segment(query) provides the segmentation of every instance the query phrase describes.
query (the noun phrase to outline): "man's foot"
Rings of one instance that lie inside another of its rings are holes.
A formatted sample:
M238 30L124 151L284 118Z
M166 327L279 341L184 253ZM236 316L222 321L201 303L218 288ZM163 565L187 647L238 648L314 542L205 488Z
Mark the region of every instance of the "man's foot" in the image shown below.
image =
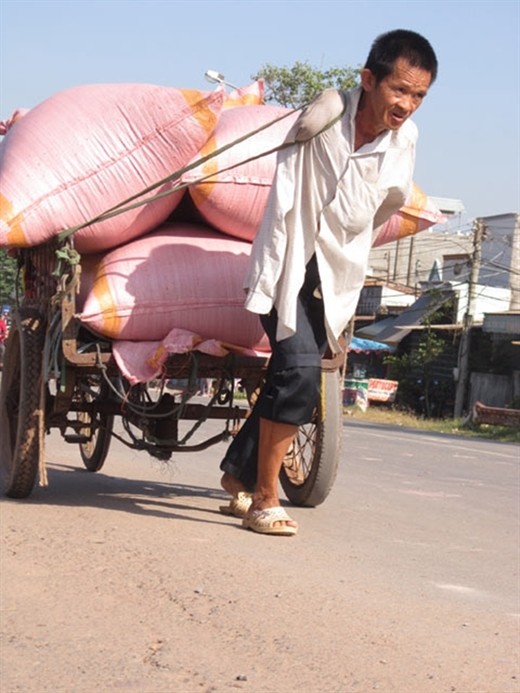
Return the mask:
M293 521L282 507L278 506L264 509L251 509L247 514L242 523L244 527L258 533L282 536L294 536L298 530L298 525Z
M252 502L252 493L246 490L244 485L238 479L225 472L221 480L222 488L228 492L232 497L227 505L219 506L219 511L226 515L231 515L241 519L245 517L251 506Z
M253 495L253 499L251 507L244 520L244 525L253 530L262 532L258 527L262 525L265 519L267 523L269 531L264 530L263 533L294 535L298 530L298 524L288 516L286 512L280 506L280 502L277 496L263 496L255 492ZM251 526L252 524L257 526Z

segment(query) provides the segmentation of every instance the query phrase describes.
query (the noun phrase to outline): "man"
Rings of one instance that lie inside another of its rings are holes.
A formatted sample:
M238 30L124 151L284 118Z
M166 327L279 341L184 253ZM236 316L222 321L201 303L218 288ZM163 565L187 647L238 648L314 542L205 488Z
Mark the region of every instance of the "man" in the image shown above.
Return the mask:
M326 90L300 117L289 136L295 143L281 151L264 218L253 245L249 271L245 281L247 310L258 313L271 343L272 355L265 384L251 414L229 448L221 464L223 488L232 495L231 503L221 510L243 518L244 527L265 534L294 535L299 527L280 506L278 495L278 475L298 427L311 420L319 395L322 356L329 345L333 352L339 352L338 340L354 312L364 281L374 230L402 206L412 183L417 129L409 118L421 104L437 74L437 58L427 39L412 31L398 30L381 35L375 40L361 74L360 87L340 95L336 90Z

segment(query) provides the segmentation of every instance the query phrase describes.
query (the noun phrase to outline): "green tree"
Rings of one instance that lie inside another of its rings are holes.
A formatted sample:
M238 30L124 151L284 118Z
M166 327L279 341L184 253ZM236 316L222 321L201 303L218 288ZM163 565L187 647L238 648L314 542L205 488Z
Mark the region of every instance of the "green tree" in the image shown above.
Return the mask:
M388 355L383 359L388 368L388 378L399 381L399 388L400 400L409 404L413 404L413 400L420 395L424 398L424 410L426 417L431 417L433 413L432 398L432 391L435 386L434 373L435 360L440 356L445 347L445 340L433 330L431 324L427 323L425 332L416 348L410 353L405 353L398 355ZM415 383L415 377L411 376L412 371L420 375L420 388Z
M422 338L415 354L416 363L422 367L425 411L427 417L432 417L432 389L434 386L434 363L443 351L445 344L444 339L434 332L428 324L426 332Z
M324 70L310 65L306 62L296 61L292 67L278 67L267 63L251 78L255 80L261 79L265 80L265 101L274 103L289 108L299 108L313 100L320 92L327 88L336 88L342 90L349 89L357 85L360 68L344 67L334 67Z
M13 305L14 300L17 272L17 264L15 259L9 256L6 250L0 250L0 307L5 304Z

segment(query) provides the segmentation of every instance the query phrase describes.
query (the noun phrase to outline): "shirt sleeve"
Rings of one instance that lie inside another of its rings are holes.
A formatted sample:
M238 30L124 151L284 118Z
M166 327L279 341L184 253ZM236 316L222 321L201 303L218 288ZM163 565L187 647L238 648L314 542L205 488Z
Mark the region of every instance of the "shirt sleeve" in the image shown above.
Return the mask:
M297 153L298 144L280 151L275 175L261 223L253 242L248 270L243 285L248 294L246 305L248 309L261 314L269 312L274 302L276 286L283 266L287 243L286 218L294 204L295 187L295 161Z

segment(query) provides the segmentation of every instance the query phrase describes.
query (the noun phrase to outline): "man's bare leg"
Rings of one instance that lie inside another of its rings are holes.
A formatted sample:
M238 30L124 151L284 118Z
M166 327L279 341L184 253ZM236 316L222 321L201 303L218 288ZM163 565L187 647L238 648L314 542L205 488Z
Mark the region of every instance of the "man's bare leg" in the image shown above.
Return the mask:
M253 495L251 510L263 510L279 506L280 502L278 492L278 480L283 460L293 441L298 429L297 425L276 422L260 417L257 481ZM275 526L287 526L297 527L297 523L292 521L283 521L275 523Z
M248 490L240 480L229 473L225 471L221 479L221 484L222 488L226 491L232 496L236 497L240 492L248 492Z

